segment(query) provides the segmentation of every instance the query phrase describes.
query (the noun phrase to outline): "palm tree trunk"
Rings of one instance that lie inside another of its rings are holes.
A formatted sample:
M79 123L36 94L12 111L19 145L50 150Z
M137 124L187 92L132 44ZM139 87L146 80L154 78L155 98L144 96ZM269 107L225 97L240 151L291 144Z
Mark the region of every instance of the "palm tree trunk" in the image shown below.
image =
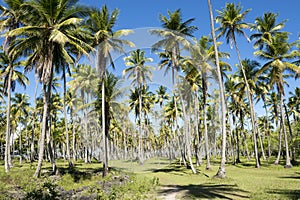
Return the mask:
M200 152L199 154L200 148L200 140L199 123L199 103L198 94L196 91L195 96L196 96L195 99L195 103L194 101L195 105L195 137L194 135L195 141L194 140L195 144L195 150L196 162L196 166L200 166L201 165L200 154L199 156Z
M139 163L142 164L143 164L142 151L142 130L143 132L142 125L143 124L142 121L143 121L142 118L142 93L141 89L142 91L142 86L139 86L139 118L140 122L139 127L139 139L138 143L139 141L138 148L138 155Z
M204 133L205 144L206 162L206 170L209 170L211 168L210 165L210 156L208 140L208 136L207 121L207 109L206 105L207 93L206 74L205 72L202 72L202 78L203 96L203 115Z
M70 150L69 141L68 124L67 114L66 105L66 76L65 67L63 67L63 91L64 89L63 94L63 109L64 117L65 127L66 143L67 159L70 167L73 166L72 162L70 158Z
M281 128L284 135L285 144L286 154L286 161L285 168L291 168L292 166L290 159L289 152L289 148L287 135L285 127L285 115L283 107L283 95L284 94L280 93L280 105L281 121Z
M224 88L223 84L221 71L219 62L218 51L217 43L215 34L214 21L211 2L212 1L208 0L208 4L210 16L210 20L211 32L213 40L214 46L217 71L218 81L220 93L221 105L222 123L221 121L222 127L222 140L221 159L220 166L218 171L216 175L217 177L224 178L226 177L225 165L226 161L226 116L225 97L224 92Z
M241 59L240 52L234 35L233 34L233 39L235 46L238 58L241 68L243 76L244 81L246 85L247 94L249 102L250 108L250 112L252 128L254 145L255 155L256 164L256 168L258 168L260 167L260 163L259 159L257 143L257 131L255 115L254 110L252 95L245 72Z
M293 134L290 121L288 114L288 112L287 107L285 103L283 103L284 108L287 120L287 122L288 126L291 139L292 140L293 138ZM291 152L292 162L293 162L297 161L295 159L295 146L293 145L292 145L291 149L292 148Z
M22 163L22 153L23 155L22 150L22 131L20 131L19 136L19 156L20 154L19 162L20 166Z
M265 121L266 127L265 132L267 133L268 143L268 163L271 156L271 150L270 137L269 124L268 122L269 118L268 111L266 103L265 95L263 93L262 97L264 105L264 107L266 115L266 123Z
M259 136L258 138L260 143L262 156L264 161L265 159L266 161L266 158L264 148L262 135L259 129L257 127L257 131Z
M44 152L44 145L46 133L47 125L47 118L48 110L50 99L50 92L52 91L46 89L46 84L43 85L43 90L44 94L43 99L44 104L43 109L42 126L42 132L39 141L39 146L38 163L37 168L34 175L36 177L40 177L40 175L42 164Z
M76 142L76 138L75 123L74 117L73 114L74 116L73 112L74 112L72 107L71 106L70 112L72 124L72 146L73 150L72 148L73 156L73 161L76 162L77 158Z
M34 95L34 108L32 118L33 118L32 125L33 123L32 127L31 140L31 151L30 156L31 154L30 161L32 164L34 160L34 139L35 127L36 123L35 122L36 114L37 98L36 100L37 93L39 82L38 78L36 76L36 85Z
M282 149L282 129L280 128L278 135L278 150L277 157L274 163L276 165L280 164L279 163Z
M7 105L6 122L6 138L5 155L5 171L6 173L10 171L10 151L10 143L11 123L10 119L11 105L11 87L12 71L13 73L12 68L10 68L8 80L7 84Z
M87 111L85 111L85 128L84 143L84 161L86 165L89 161L88 158L88 120Z
M105 83L104 85L105 72L104 75L102 77L102 81L101 85L102 89L102 129L103 145L104 151L103 168L103 177L105 177L107 175L108 171L108 154L107 141L106 128L109 128L107 127L106 126L106 118L105 101Z

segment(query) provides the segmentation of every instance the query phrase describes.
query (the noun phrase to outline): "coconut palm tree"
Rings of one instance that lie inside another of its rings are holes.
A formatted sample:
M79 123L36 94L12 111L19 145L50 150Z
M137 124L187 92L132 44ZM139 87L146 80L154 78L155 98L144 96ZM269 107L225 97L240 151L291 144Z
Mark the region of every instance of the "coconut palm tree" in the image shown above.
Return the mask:
M156 99L156 103L159 103L160 107L162 107L164 103L164 101L169 99L169 95L166 90L167 90L167 88L161 85L160 85L158 89L156 91L157 95L155 96L157 96Z
M19 62L14 62L16 61L11 62L10 58L6 53L2 52L1 51L0 58L0 75L4 80L4 85L3 92L7 94L7 103L6 124L6 137L7 141L6 142L5 167L5 171L8 172L10 167L10 161L9 163L10 157L9 148L10 140L10 136L11 108L11 92L14 92L16 87L16 83L19 83L21 86L26 87L26 86L29 82L28 78L24 75L25 74L17 69L20 68L21 63Z
M11 51L9 47L15 38L14 36L10 36L6 35L5 38L3 45L4 51L6 55L5 56L6 63L8 71L7 70L8 73L6 79L8 79L5 86L6 88L8 98L7 102L6 127L6 140L5 167L5 171L8 172L10 167L8 162L10 161L9 148L10 123L11 101L10 103L11 93L11 80L13 75L13 71L12 73L14 62L16 61L17 57L10 55ZM20 19L22 16L22 12L20 12L20 8L22 4L25 1L21 0L6 0L4 1L8 7L7 8L1 5L0 7L1 15L0 30L3 31L7 32L15 29L19 27L20 25Z
M219 57L217 44L215 32L214 21L213 12L211 2L212 1L208 0L208 4L210 19L211 34L212 36L214 47L215 57L217 76L220 93L221 110L222 114L221 120L222 140L221 159L220 166L218 171L216 175L217 177L224 178L226 177L225 165L226 161L226 133L227 135L226 128L226 108L224 91L223 80L220 66L220 62Z
M266 44L266 48L262 50L259 50L254 53L258 57L267 61L261 68L257 73L257 75L263 74L267 74L270 80L270 84L276 87L280 100L279 109L280 107L280 114L281 130L284 135L285 144L286 152L286 163L285 167L288 168L293 167L290 161L288 140L286 131L285 126L285 115L283 107L284 97L285 93L284 88L284 74L287 70L289 73L300 74L300 68L296 65L289 62L288 61L300 55L300 52L297 50L292 50L293 44L288 42L288 34L286 33L284 34L277 34L273 37L272 37L270 41L263 39Z
M12 108L11 110L13 118L18 124L16 128L19 128L19 136L18 134L19 140L19 147L20 161L20 165L22 162L22 132L21 130L22 126L26 126L26 123L22 123L28 116L28 109L30 104L29 101L29 96L25 94L17 93L16 93L12 99Z
M83 115L84 129L85 132L84 139L83 145L84 143L84 155L85 163L89 163L88 154L88 114L91 109L90 107L92 106L90 101L92 96L96 94L99 81L96 71L96 69L89 65L81 64L77 66L78 67L73 69L72 78L72 80L68 82L70 90L73 94L74 97L76 101L76 97L78 94L78 101L73 103L76 105L78 112L82 111ZM73 115L75 114L74 112Z
M104 83L105 85L105 111L106 115L105 120L106 120L105 125L106 130L105 131L106 136L109 136L109 131L111 124L111 120L115 119L116 115L115 117L114 112L120 108L120 104L117 102L118 98L122 97L122 92L120 88L121 83L120 79L111 73L107 73ZM97 98L95 104L95 108L101 115L102 109L102 87L100 84L98 90L96 93Z
M228 114L231 113L232 117L232 124L235 125L235 129L231 130L235 132L236 142L236 160L232 162L236 163L240 163L240 150L239 134L239 130L241 130L240 135L243 135L244 131L244 118L246 114L246 102L244 101L245 95L245 89L243 88L241 89L237 86L240 82L241 81L239 77L235 74L231 74L228 78L225 83L225 88L228 105ZM238 126L236 117L237 119L238 117L240 124L241 129ZM234 138L234 134L233 132L233 136Z
M157 51L163 49L165 53L167 58L165 63L161 63L161 66L166 66L172 69L172 81L174 85L175 73L180 70L179 62L180 54L180 49L181 45L186 48L189 48L190 43L187 39L188 37L192 37L193 32L198 28L195 26L190 26L190 24L196 19L192 18L182 22L182 14L180 9L173 11L168 11L168 17L161 14L159 18L162 24L163 29L150 30L150 33L156 35L163 38L163 39L159 41L152 45L152 50Z
M250 89L249 97L251 102L253 102L254 94L256 90L256 86L258 78L256 75L257 72L260 66L260 64L256 61L248 59L247 59L242 60L242 61L243 68L246 75L247 80L248 84L248 88ZM245 80L239 80L236 86L236 88L242 91L247 91L247 84L243 81ZM258 151L257 134L253 134L253 138L255 155L258 155ZM240 66L239 65L238 70L236 75L239 77L243 77L243 72L241 69L242 67ZM258 159L256 163L256 167L259 168L259 162L260 164L259 157L256 157L256 159ZM257 133L258 130L257 127L251 127L256 129L255 132ZM255 113L253 113L254 119L256 119ZM254 107L249 111L253 110L254 112ZM250 106L255 106L252 104L250 104Z
M157 51L162 49L165 56L167 62L161 62L160 68L165 67L172 69L172 79L173 85L176 77L176 84L179 84L179 77L178 73L181 67L180 61L181 57L181 49L182 47L186 49L190 48L190 41L188 40L197 29L197 27L189 25L194 21L194 17L185 21L182 20L182 14L180 9L178 9L173 12L168 11L168 16L160 15L159 18L162 23L163 29L158 29L150 30L150 33L158 36L164 39L159 41L152 45L152 50ZM179 90L180 101L183 101L181 94ZM192 168L195 174L196 172L193 167ZM183 113L186 110L183 108ZM183 118L187 119L185 115ZM181 106L184 106L183 102ZM192 160L189 158L190 162ZM190 164L192 167L192 162ZM186 145L189 147L189 144Z
M215 68L215 56L214 47L212 43L207 36L202 36L198 42L198 40L194 40L195 42L190 49L191 55L191 64L193 64L198 70L201 74L200 76L201 78L201 83L203 103L203 117L204 129L205 145L207 161L206 165L206 169L210 169L210 162L208 142L207 127L207 122L206 124L207 119L206 114L207 116L207 110L208 86L209 82L208 81L209 78L215 78L216 71ZM224 53L219 51L219 56L220 58L229 57L228 53ZM228 66L228 64L224 62L222 62L222 66ZM216 45L220 45L220 42L219 44Z
M151 69L153 69L153 67L149 65L145 65L148 63L153 61L153 59L145 56L145 51L138 49L130 53L130 56L124 58L125 64L128 68L126 68L123 72L123 76L127 75L129 79L132 79L132 85L137 88L138 92L139 111L138 110L139 116L139 150L138 157L140 164L143 164L143 161L141 151L142 128L142 91L144 86L145 88L147 84L148 83L146 82L151 80Z
M251 92L242 61L239 49L236 40L236 34L244 35L249 42L250 40L246 35L243 29L251 27L246 22L245 24L244 19L246 15L250 10L250 8L242 12L243 7L239 5L241 4L236 5L233 3L226 3L226 7L221 10L216 11L220 14L216 17L216 22L220 24L220 26L218 29L219 33L218 37L225 36L227 43L230 43L230 47L234 45L237 53L240 69L241 67L242 75L243 79L246 85L247 96L249 101L250 109L251 122L252 126L253 137L256 138L257 133L256 132L256 123L253 104L251 96ZM259 168L260 166L258 158L258 153L256 150L255 154L256 162L256 167Z
M105 115L105 87L104 80L105 80L107 64L111 64L114 69L114 64L112 58L111 52L113 51L117 52L124 53L123 47L126 45L132 47L135 45L128 40L120 39L120 37L125 36L133 32L130 30L123 30L113 31L114 26L117 20L119 13L118 9L113 10L111 14L109 12L105 4L101 10L93 9L90 13L89 17L86 22L88 30L95 36L92 40L92 45L96 47L97 51L96 60L97 70L100 76L102 88L102 124L102 130L104 151L103 172L103 176L106 176L108 169L108 164L107 141L107 135L105 135Z
M183 155L183 151L181 142L181 138L176 134L178 130L179 124L179 120L182 115L182 110L179 105L179 100L178 96L171 96L163 108L164 110L164 117L167 123L168 127L167 127L169 131L173 133L169 135L171 139L173 135L175 140L176 135L178 139L178 145L181 155ZM173 147L173 152L175 152L175 145L172 145ZM169 152L172 152L171 147L169 147ZM183 159L184 164L185 163L185 159ZM170 140L170 145L172 144ZM175 102L176 100L177 102L177 103Z
M42 165L44 148L44 140L46 132L47 117L50 101L52 80L54 76L53 68L65 62L69 63L73 63L73 60L65 47L68 46L72 46L80 52L87 54L86 49L93 49L80 38L75 37L79 26L82 21L82 17L86 16L88 10L86 7L77 5L77 0L60 0L56 1L48 0L43 1L33 0L23 3L21 9L26 18L22 19L24 26L13 30L8 33L8 36L20 36L16 42L14 43L13 52L18 55L30 53L27 60L28 70L35 68L35 73L38 74L40 82L43 84L44 102L42 126L42 132L39 147L39 156L38 165L34 176L39 177Z
M276 34L284 33L280 30L284 28L285 22L288 20L285 20L277 24L276 25L276 20L278 16L279 15L271 12L267 12L263 14L263 17L257 17L255 20L255 25L254 25L250 28L258 32L253 34L250 37L251 40L256 40L254 44L254 48L259 48L261 51L265 45L264 39L270 41L272 37Z
M293 113L293 118L295 122L299 120L300 112L300 88L298 87L296 87L294 92L289 92L290 95L288 103L288 107L290 108L292 113Z

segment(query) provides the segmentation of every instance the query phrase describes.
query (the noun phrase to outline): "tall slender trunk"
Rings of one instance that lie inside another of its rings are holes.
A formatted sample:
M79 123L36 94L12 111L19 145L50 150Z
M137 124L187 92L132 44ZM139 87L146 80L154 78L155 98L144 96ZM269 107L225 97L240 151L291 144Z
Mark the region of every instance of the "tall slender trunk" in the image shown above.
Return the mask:
M266 116L266 121L265 123L266 127L265 131L267 135L268 141L268 163L271 156L271 149L270 138L269 123L269 118L268 111L265 98L265 96L263 93L262 97L264 105L265 112Z
M226 176L225 166L226 162L226 113L225 101L224 88L222 78L221 70L219 60L217 43L215 33L214 22L212 8L211 2L212 1L208 0L208 5L209 9L210 19L211 32L213 40L214 46L217 71L218 81L220 93L221 105L221 115L222 123L221 121L222 126L221 131L222 129L222 140L221 159L220 166L216 176L221 178L225 178Z
M195 102L194 100L195 108L195 134L194 138L195 137L194 141L195 145L195 150L196 162L196 166L200 166L201 165L200 154L200 140L199 123L199 103L198 94L196 91L195 96Z
M205 144L206 162L206 170L209 170L211 168L210 165L210 156L208 140L208 136L207 121L207 105L206 107L207 91L206 74L207 73L202 70L202 84L203 90L202 88L203 94L203 115L204 133Z
M73 107L71 107L70 110L71 119L72 123L72 150L73 156L73 160L75 163L77 159L76 142L76 137L75 124Z
M20 154L19 161L20 166L22 163L22 154L23 156L22 149L22 131L20 131L19 136L19 156Z
M56 174L56 164L54 154L54 150L55 146L54 143L55 137L51 138L52 132L51 128L52 124L52 120L50 118L49 123L49 127L47 122L46 128L47 127L46 135L46 139L47 147L48 151L49 159L52 165L52 173L55 174ZM49 112L48 114L48 118L50 116ZM49 107L48 110L50 110Z
M108 153L107 140L106 129L110 127L106 127L106 117L105 100L105 72L103 72L101 87L102 87L102 129L103 145L104 151L103 168L103 177L105 177L107 175L108 171Z
M44 104L43 109L42 126L42 130L41 135L39 141L39 150L38 159L38 163L34 176L36 177L40 177L40 175L42 164L44 153L44 147L47 125L47 118L48 110L50 99L50 94L51 90L47 91L46 83L44 83L43 88L44 95L43 98L43 102Z
M290 121L288 114L288 112L286 104L283 102L283 106L284 106L285 113L287 120L287 122L288 126L291 139L292 142L293 138L293 134ZM296 152L295 147L292 143L291 149L292 148L291 152L292 162L293 162L297 161L295 159L295 150Z
M285 115L283 107L283 98L284 98L282 93L280 93L280 105L281 121L281 128L284 135L286 155L286 163L284 167L287 168L291 168L292 166L290 159L289 152L289 147L287 135L285 127Z
M241 163L240 158L240 146L239 135L239 131L237 126L236 128L236 142L237 154L236 161L234 162L239 163ZM241 118L242 119L243 111L242 113L242 109L239 114L240 114ZM235 120L233 120L234 122L235 124ZM242 121L240 122L243 123Z
M39 82L38 77L36 77L36 85L34 95L34 108L32 117L33 119L32 123L31 140L31 145L30 162L33 163L34 159L34 151L35 153L34 144L34 136L36 124L35 122L37 106L37 98L36 100L37 93Z
M278 135L278 151L276 159L274 163L276 165L280 164L279 163L282 149L282 128L280 128Z
M254 110L252 95L245 72L241 59L240 52L234 35L233 34L233 38L237 54L238 58L241 68L244 81L246 85L246 90L249 102L250 108L250 112L252 128L254 145L255 155L256 164L256 168L258 168L260 167L260 163L259 159L257 143L257 133L256 120Z
M142 126L143 122L142 117L142 87L140 84L139 89L139 118L140 122L139 127L139 132L138 149L138 155L139 163L142 164L143 164L144 160L143 162L142 153L142 133L143 131Z
M266 159L264 148L262 135L259 129L260 128L257 128L258 134L258 138L260 143L261 151L263 159L263 160L267 160Z
M11 67L13 66L8 66L10 67L8 80L7 85L7 102L6 123L6 138L5 155L5 172L9 172L10 170L10 142L11 124L11 120L10 116L11 110L11 82L13 70Z
M68 124L67 114L66 105L66 71L64 66L63 69L63 111L64 115L65 129L66 141L66 145L67 159L70 167L73 166L70 156L70 150L69 141Z
M195 168L194 167L191 156L191 144L190 140L191 136L190 136L188 128L189 128L189 119L186 117L188 116L186 112L186 108L181 91L179 87L179 77L177 69L176 71L176 78L178 87L178 91L181 103L182 109L182 113L184 122L183 127L183 134L185 143L185 147L187 155L187 158L188 160L193 173L196 174L197 172Z
M276 165L280 164L279 163L282 149L282 129L280 128L278 134L278 151L276 159L274 163ZM278 122L279 116L277 108L277 104L276 103L278 102L272 102L274 103L273 107L274 105L274 110L276 121L276 128L278 128L279 126L279 120Z
M85 111L85 120L84 118L85 122L84 121L85 125L85 129L84 142L84 161L86 165L89 161L88 158L88 120L87 111Z

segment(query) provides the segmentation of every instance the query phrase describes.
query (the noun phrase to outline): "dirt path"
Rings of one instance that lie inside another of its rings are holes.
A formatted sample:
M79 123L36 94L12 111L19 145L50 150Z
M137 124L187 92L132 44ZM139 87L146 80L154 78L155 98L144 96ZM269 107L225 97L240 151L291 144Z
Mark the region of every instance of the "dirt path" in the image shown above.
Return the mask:
M158 192L160 195L156 198L160 199L165 200L176 200L176 196L180 193L181 193L180 189L175 186L164 186L160 188Z

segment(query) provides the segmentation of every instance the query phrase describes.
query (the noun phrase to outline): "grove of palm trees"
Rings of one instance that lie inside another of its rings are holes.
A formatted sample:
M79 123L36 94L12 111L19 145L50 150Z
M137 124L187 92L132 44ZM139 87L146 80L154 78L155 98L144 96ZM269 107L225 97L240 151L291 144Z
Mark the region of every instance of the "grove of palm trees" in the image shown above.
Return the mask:
M211 23L203 24L210 32L206 35L199 35L200 27L195 25L198 19L184 9L162 10L156 14L160 27L136 29L119 26L121 9L108 6L98 1L96 5L90 6L77 0L3 0L0 5L0 24L1 34L0 67L0 199L191 199L212 198L297 199L300 195L299 185L300 133L300 40L292 41L291 36L300 34L286 29L287 20L282 20L280 13L269 11L258 14L253 21L247 21L247 16L255 11L238 3L226 3L221 7L216 7L214 1L201 2L207 12L201 15Z

